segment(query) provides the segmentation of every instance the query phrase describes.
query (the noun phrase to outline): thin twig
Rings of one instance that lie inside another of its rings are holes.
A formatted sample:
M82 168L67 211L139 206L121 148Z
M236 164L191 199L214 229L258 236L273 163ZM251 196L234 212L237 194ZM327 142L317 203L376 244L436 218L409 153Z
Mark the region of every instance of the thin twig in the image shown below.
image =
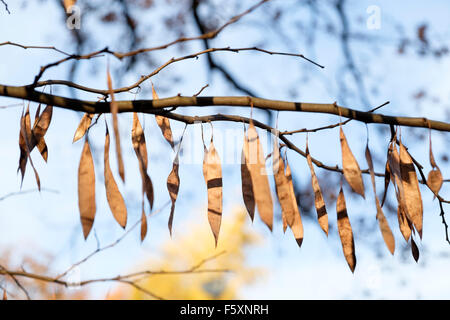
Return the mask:
M120 237L111 243L105 246L101 247L100 247L98 241L97 244L97 248L92 252L86 256L84 258L73 264L65 271L56 277L56 279L61 279L76 267L84 263L94 256L100 252L104 251L115 246L119 243L135 228L141 223L141 219L139 219ZM149 217L156 214L160 212L171 203L170 201L165 203L162 207L149 213L148 216Z
M200 269L203 265L212 260L225 253L225 250L204 259L187 269L170 271L163 270L155 271L148 270L106 278L99 278L82 281L76 284L79 286L83 286L95 283L106 282L117 282L129 285L143 292L156 299L164 299L160 296L155 294L149 290L142 287L135 282L141 280L145 277L156 275L196 274L206 273L229 272L229 269ZM25 289L17 279L16 277L23 277L40 281L61 285L69 288L73 284L61 279L76 267L84 263L100 252L115 246L125 238L135 227L141 223L140 218L136 223L131 226L123 235L113 242L103 247L97 242L97 249L76 263L69 267L66 271L55 277L31 273L24 270L18 271L12 271L0 266L0 275L7 275L11 277L19 288L26 294L27 298L30 298L27 291ZM171 202L169 201L159 209L152 212L147 216L154 215L163 210ZM133 279L139 277L141 278L134 280Z
M139 80L132 84L124 87L118 88L113 90L114 93L118 93L127 92L138 87L147 80L156 75L171 64L185 60L192 59L197 59L199 56L215 52L231 52L238 53L242 51L255 51L273 55L281 55L286 56L299 57L311 61L305 58L302 54L270 51L255 47L237 48L224 47L222 48L211 48L207 49L180 57L170 59L150 73L144 76L141 76ZM35 78L35 81L29 86L35 88L50 85L63 85L84 91L108 96L110 92L109 90L91 88L74 83L70 81L62 80L52 80L38 81L47 69L69 60L74 59L80 60L81 59L89 59L97 56L101 53L108 52L107 48L85 56L68 57L42 67L39 73Z
M443 202L439 200L440 211L440 215L442 219L442 222L444 226L445 230L446 241L450 244L449 233L449 227L446 221L445 217L445 213L443 207Z
M5 6L5 10L9 13L7 14L11 14L11 12L10 12L7 4L4 0L0 0L4 5Z
M39 73L36 75L32 86L34 86L39 80L43 75L45 71L52 67L54 67L71 60L80 60L84 59L88 60L93 58L102 57L101 53L106 52L104 51L108 49L106 49L86 55L80 56L82 55L71 55L67 57L41 67Z
M28 300L31 300L31 298L28 292L21 283L14 275L8 274L13 280L22 292L24 292L24 293ZM4 267L0 265L0 271L3 270L7 270Z
M36 76L33 85L36 85L40 78L41 78L45 71L52 67L57 66L65 62L73 60L91 59L98 56L102 53L114 55L117 59L122 59L126 57L132 57L139 54L152 51L162 50L174 45L185 42L204 39L210 39L214 38L228 26L240 20L244 16L252 12L266 2L271 0L263 0L241 13L233 17L223 25L217 29L203 34L199 36L191 37L182 37L163 45L149 48L143 48L123 53L112 51L106 48L83 55L79 54L70 54L56 48L48 46L27 46L11 42L6 42L0 43L0 45L11 45L20 47L26 49L30 48L39 49L47 49L56 51L66 55L67 57L42 67L41 66L40 72Z
M238 21L243 17L249 14L262 5L271 0L262 0L245 11L233 17L228 21L224 24L215 30L208 32L198 36L190 37L182 37L163 45L148 48L144 48L124 53L113 52L112 54L118 58L121 59L125 57L128 57L147 52L160 50L165 49L176 44L197 40L208 39L213 39L227 27L232 24L236 23Z
M0 109L6 109L14 107L24 106L23 105L22 103L18 103L16 104L9 104L11 105L0 106Z
M72 56L72 55L57 48L53 46L46 46L28 45L23 45L21 44L8 41L0 43L0 46L10 45L11 46L15 46L19 47L23 49L42 49L53 50L64 55L68 56Z
M208 85L210 84L207 84L201 88L197 93L192 96L196 97L199 96L204 90L205 89L210 86Z
M291 135L296 133L300 133L317 132L322 130L331 129L339 126L340 125L344 125L354 119L347 119L346 121L342 122L336 123L332 125L325 126L312 129L305 129L307 128L290 131L285 131L280 133L280 135ZM385 106L391 102L388 101L368 111L369 112L373 112Z
M2 201L8 198L13 196L22 195L30 193L38 192L40 190L38 189L29 189L31 190L26 190L14 192L12 192L0 197L0 201ZM59 193L59 191L50 189L41 188L40 192L41 191L49 192L57 194Z
M157 275L169 275L192 274L215 273L223 273L231 271L227 269L200 269L204 264L216 258L225 252L222 252L202 260L188 269L176 271L177 270L171 271L162 270L156 271L146 270L125 275L106 278L99 278L81 281L75 285L80 286L84 286L96 283L109 282L115 282L124 283L133 287L157 299L164 299L164 298L151 292L151 291L140 286L136 282L144 279L150 276ZM0 275L7 275L14 279L17 285L21 283L17 281L16 277L21 277L45 282L52 283L66 287L71 287L73 284L58 277L54 277L21 271L14 271L1 267L0 268ZM138 279L133 279L139 276L144 276ZM27 294L26 290L24 288L25 292Z

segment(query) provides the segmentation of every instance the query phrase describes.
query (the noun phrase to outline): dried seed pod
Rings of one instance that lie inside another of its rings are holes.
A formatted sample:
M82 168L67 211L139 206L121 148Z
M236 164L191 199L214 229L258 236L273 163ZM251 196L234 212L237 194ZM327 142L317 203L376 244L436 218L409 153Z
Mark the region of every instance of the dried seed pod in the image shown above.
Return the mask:
M263 150L259 138L258 134L252 122L251 121L248 130L248 142L249 146L248 150L243 150L249 153L245 155L248 160L248 166L252 181L253 191L257 208L261 219L268 227L271 231L273 226L273 205L267 173L265 166L265 162Z
M158 125L165 139L170 145L173 149L174 148L174 144L172 134L172 132L169 119L166 117L159 115L155 115L155 118ZM152 91L153 99L155 100L159 99L159 98L154 88L153 82L152 84Z
M392 231L384 214L381 207L376 191L375 175L374 170L372 158L369 148L368 143L366 146L365 156L368 164L371 177L372 187L373 187L377 213L376 217L378 221L380 230L382 234L385 243L389 251L394 255L395 247L395 239L393 235Z
M24 177L26 170L26 166L28 158L27 147L24 134L23 135L24 130L23 125L24 127L24 113L23 110L20 119L19 144L20 152L18 171L20 170L21 174L21 185L22 187Z
M108 90L111 100L110 104L110 108L112 116L113 124L113 129L115 141L116 154L119 174L123 182L125 182L125 175L121 149L119 128L118 119L117 112L118 114L118 107L117 103L115 99L111 76L108 68L107 73L107 80Z
M429 173L427 179L427 183L429 187L434 194L434 199L439 192L443 184L443 178L440 170L435 161L434 156L432 150L431 131L430 129L429 140L429 155L430 165L432 166L432 170Z
M125 228L127 220L127 211L124 200L119 190L112 173L110 166L109 159L109 154L110 140L108 128L106 125L105 147L104 150L104 172L106 193L108 204L111 210L114 217L121 227Z
M406 206L409 220L412 222L416 230L418 231L420 238L422 238L423 212L423 208L421 195L419 187L419 184L412 158L402 143L400 138L400 166L401 178L404 191L405 199Z
M32 150L36 145L45 162L48 158L48 149L44 137L48 129L51 122L52 117L53 107L48 104L39 117L37 121L36 120L32 129Z
M292 225L290 227L293 233L299 247L301 247L303 241L304 235L304 231L301 216L297 202L295 194L293 185L292 176L289 164L286 159L286 177L289 187L290 199L294 212Z
M143 191L146 195L151 209L153 207L154 195L153 185L151 180L147 172L148 160L148 156L145 137L144 132L140 123L137 113L133 113L132 138L132 142L133 148L138 159L140 172L142 181Z
M443 184L443 178L440 169L437 167L429 171L429 173L427 179L427 183L434 194L437 195L439 192Z
M341 186L336 205L338 229L342 245L344 255L351 270L353 273L356 266L356 261L354 241L352 229L347 213L346 204L344 194Z
M406 217L407 221L412 221L408 213L408 208L406 205L406 199L405 192L403 187L400 166L400 156L397 150L395 142L396 138L395 136L389 147L388 151L388 155L389 167L391 171L391 180L395 188L398 205L401 209L400 213Z
M349 146L341 126L340 128L340 137L342 156L342 163L344 176L346 180L349 184L353 191L359 194L364 198L364 186L361 171L359 166Z
M215 148L211 136L211 141L209 149L205 155L205 158L203 168L205 180L207 185L208 199L208 219L215 239L215 243L217 247L222 215L222 175L220 158Z
M290 184L287 177L285 173L285 166L283 161L281 158L278 143L275 138L273 141L273 157L272 161L273 167L273 171L276 189L277 196L282 210L282 214L288 226L292 227L294 220L295 210L293 205L292 196L290 188Z
M386 162L385 166L384 187L384 191L381 203L381 207L383 206L386 199L388 189L391 178L391 174L389 166L389 159L387 159Z
M397 211L397 215L399 226L400 231L406 242L408 242L410 237L411 237L412 229L411 225L401 205L399 204Z
M169 219L168 224L170 235L172 235L173 216L174 216L175 205L178 194L179 189L180 181L178 173L179 167L179 162L178 151L175 158L175 160L174 158L172 169L168 177L167 182L167 186L171 200L171 207Z
M148 229L147 222L147 218L145 213L144 208L142 208L141 219L141 228L140 232L141 242L144 241L145 238L147 234L147 227Z
M242 191L244 203L246 207L248 214L253 222L254 217L255 207L255 197L254 197L252 181L251 176L249 169L249 165L248 160L246 156L249 152L248 138L247 140L244 132L244 137L243 148L241 156L241 173Z
M80 121L80 122L75 132L73 140L73 143L77 141L83 137L86 133L91 124L93 116L92 114L86 113L85 113Z
M29 105L26 111L21 120L21 125L20 127L22 139L19 139L19 144L22 150L22 147L25 153L26 159L28 159L31 165L34 172L35 177L39 192L41 190L40 179L37 171L35 168L30 154L32 149L31 147L32 145L32 138L31 123L29 111ZM27 160L25 161L21 158L19 162L19 168L22 168L21 165L26 165ZM22 182L23 180L23 174L22 176ZM22 157L22 151L21 152L21 157ZM24 175L25 170L23 170Z
M86 239L90 233L95 217L96 212L95 189L95 178L94 163L88 141L86 138L85 141L80 160L78 171L78 203L80 212L80 216L84 237Z
M311 181L315 199L315 206L317 214L318 220L320 226L328 237L328 217L320 186L316 175L314 169L308 146L308 139L306 142L306 154L307 162L311 172Z

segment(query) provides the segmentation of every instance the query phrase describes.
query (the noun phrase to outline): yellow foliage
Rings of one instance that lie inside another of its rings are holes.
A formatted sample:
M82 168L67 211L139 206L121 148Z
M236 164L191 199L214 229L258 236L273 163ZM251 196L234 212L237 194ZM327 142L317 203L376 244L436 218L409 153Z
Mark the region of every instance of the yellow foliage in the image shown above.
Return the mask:
M199 272L180 274L169 274L153 275L137 283L142 287L165 299L239 299L239 289L254 282L257 278L262 276L262 270L248 266L246 256L246 249L261 242L261 238L257 236L249 222L248 214L241 209L235 209L231 215L225 214L220 232L218 245L215 249L214 238L210 228L205 219L204 223L191 224L186 227L187 233L181 235L179 230L174 234L174 238L163 245L161 258L147 260L139 269L164 270L168 271L188 269L218 254L216 258L207 261L197 270L216 270L220 272ZM145 293L136 289L127 290L123 286L120 291L109 296L109 298L142 299L152 298ZM230 272L222 272L218 270L227 270Z

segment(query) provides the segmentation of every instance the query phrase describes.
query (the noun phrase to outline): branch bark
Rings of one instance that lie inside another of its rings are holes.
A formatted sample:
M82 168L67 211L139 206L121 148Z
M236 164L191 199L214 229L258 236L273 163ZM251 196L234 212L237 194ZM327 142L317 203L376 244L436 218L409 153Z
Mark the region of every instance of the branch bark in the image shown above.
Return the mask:
M391 116L369 112L360 111L353 109L339 106L334 103L315 103L293 102L267 99L244 96L221 96L205 97L183 96L175 96L154 100L135 100L117 101L118 107L118 112L138 112L156 114L163 112L165 108L221 106L236 107L250 107L252 102L255 108L268 110L302 112L333 114L365 123L373 123L404 126L411 127L430 128L436 130L450 132L450 123L428 119L421 117L409 117ZM105 102L91 101L68 98L60 96L39 92L28 86L14 86L0 85L0 96L17 98L77 111L92 113L110 113L110 102Z

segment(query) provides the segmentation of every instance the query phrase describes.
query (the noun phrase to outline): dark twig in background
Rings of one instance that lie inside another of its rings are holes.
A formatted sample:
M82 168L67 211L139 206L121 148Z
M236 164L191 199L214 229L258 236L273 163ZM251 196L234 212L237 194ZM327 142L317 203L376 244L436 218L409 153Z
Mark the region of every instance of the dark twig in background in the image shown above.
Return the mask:
M5 9L9 15L10 14L12 13L9 11L8 5L4 0L0 0L3 4L5 7Z

